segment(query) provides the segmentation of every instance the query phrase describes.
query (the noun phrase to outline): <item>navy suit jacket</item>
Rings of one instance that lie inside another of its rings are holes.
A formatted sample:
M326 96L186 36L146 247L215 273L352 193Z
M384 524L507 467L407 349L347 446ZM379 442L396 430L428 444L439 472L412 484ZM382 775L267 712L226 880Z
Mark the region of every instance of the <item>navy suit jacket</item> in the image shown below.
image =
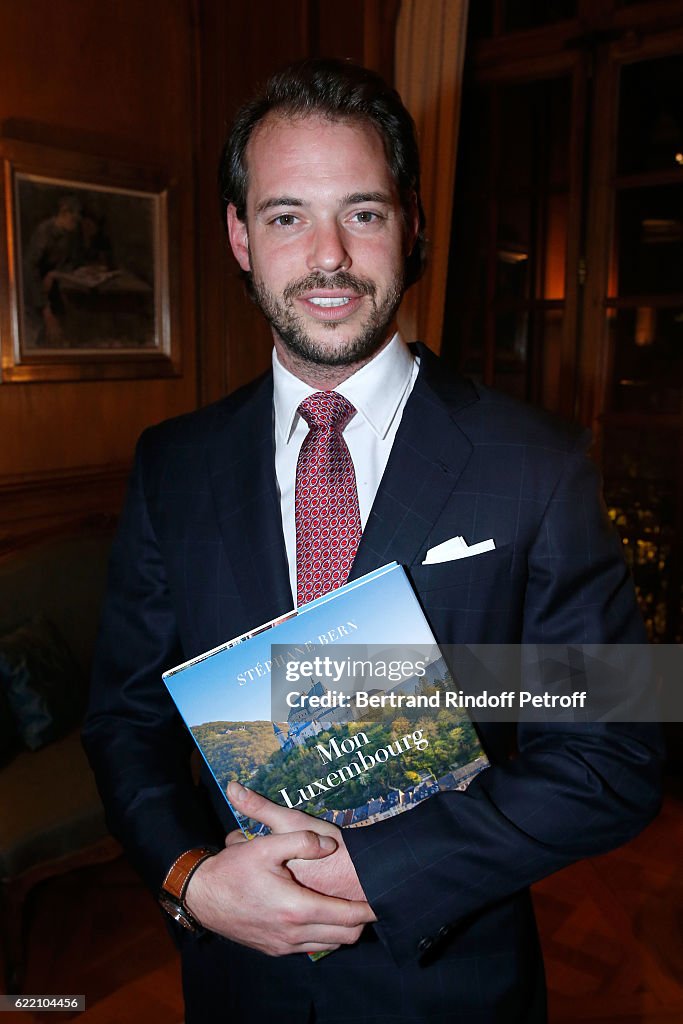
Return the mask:
M394 1021L525 1022L545 1020L542 970L528 891L529 884L579 857L599 853L631 838L658 809L659 738L648 725L558 724L483 727L483 738L493 765L464 793L443 793L402 815L344 836L378 923L359 943L312 964L303 956L272 959L212 936L182 937L188 1021L231 1019L230 1011L252 1020L304 1021L311 1005L320 1021ZM197 790L188 771L189 740L161 681L161 672L289 609L292 604L274 466L271 374L214 405L151 429L142 436L113 554L85 739L111 825L152 889L157 890L172 861L187 848L221 840L233 821L211 782ZM421 365L353 566L354 578L393 559L405 564L440 643L637 643L644 639L630 579L599 495L599 477L585 453L587 435L544 414L447 373L433 355L421 347ZM427 549L459 534L471 544L494 537L496 550L457 562L422 566Z

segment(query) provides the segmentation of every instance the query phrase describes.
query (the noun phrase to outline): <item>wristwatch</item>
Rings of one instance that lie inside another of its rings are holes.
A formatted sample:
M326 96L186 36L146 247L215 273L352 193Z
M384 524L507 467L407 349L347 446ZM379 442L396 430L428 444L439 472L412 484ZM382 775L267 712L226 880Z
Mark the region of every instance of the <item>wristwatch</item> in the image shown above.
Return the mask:
M198 921L192 915L185 904L184 898L190 879L201 863L218 852L217 848L204 847L190 849L178 857L169 870L163 882L158 898L162 907L177 923L190 932L200 932L202 928Z

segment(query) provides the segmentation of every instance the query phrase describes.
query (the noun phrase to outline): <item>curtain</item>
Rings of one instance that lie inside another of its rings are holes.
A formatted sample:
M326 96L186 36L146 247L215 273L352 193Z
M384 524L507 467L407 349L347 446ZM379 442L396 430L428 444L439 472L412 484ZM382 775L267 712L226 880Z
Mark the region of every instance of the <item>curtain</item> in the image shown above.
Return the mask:
M396 31L396 86L416 123L421 153L422 175L422 196L427 221L428 267L422 280L410 289L404 298L398 320L406 341L420 339L438 353L441 346L451 225L460 104L466 33L468 0L402 0Z

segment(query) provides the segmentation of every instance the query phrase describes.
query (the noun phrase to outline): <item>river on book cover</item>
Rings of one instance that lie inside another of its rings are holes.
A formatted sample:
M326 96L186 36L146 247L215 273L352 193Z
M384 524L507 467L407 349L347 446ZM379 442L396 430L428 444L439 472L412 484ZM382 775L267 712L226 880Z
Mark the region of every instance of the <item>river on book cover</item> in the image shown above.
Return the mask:
M450 673L443 658L429 666L428 675L403 682L394 691L420 698L413 707L363 709L356 711L325 708L315 711L292 708L286 722L256 721L214 721L192 726L191 731L224 795L229 781L236 780L282 805L293 807L345 827L367 825L410 808L440 791L466 788L477 773L488 766L476 732L464 709L443 707L437 693L454 688ZM266 827L234 812L246 836L267 833ZM321 682L311 679L310 686L301 692L321 697L326 691ZM393 691L373 690L374 694Z

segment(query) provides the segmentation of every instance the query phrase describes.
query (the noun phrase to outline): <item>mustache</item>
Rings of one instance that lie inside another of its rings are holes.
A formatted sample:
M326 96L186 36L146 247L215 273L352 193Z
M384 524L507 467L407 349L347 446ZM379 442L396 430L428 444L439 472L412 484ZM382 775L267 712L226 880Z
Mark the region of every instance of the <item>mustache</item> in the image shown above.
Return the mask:
M360 295L374 297L376 290L376 285L372 281L358 277L348 272L340 270L332 274L327 275L321 272L314 272L286 286L283 292L283 298L287 302L310 290L319 289L349 289Z

